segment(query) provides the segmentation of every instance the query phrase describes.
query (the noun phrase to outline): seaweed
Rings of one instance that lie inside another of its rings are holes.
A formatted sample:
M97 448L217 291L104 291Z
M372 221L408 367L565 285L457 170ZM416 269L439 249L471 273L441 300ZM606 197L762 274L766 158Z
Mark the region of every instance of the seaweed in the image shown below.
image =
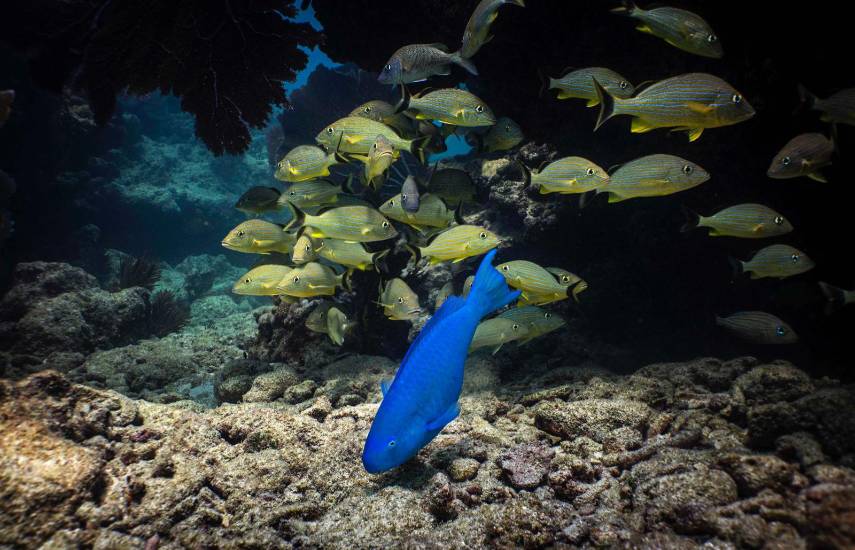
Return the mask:
M319 45L322 36L308 24L293 22L297 7L289 0L187 0L179 2L125 2L105 0L35 0L10 4L0 24L0 36L22 51L32 52L31 73L39 84L58 92L67 84L86 93L97 123L104 125L116 110L118 94L126 93L141 96L158 91L180 97L182 109L195 116L195 133L215 155L244 153L251 142L250 128L263 128L275 105L288 106L283 85L308 63L308 55L303 49Z
M118 283L118 290L135 287L142 287L152 291L161 276L161 269L158 262L147 257L142 257L124 256L120 261Z
M188 323L190 316L190 306L187 302L177 299L172 291L160 290L151 295L148 316L149 333L157 337L163 337L184 327Z

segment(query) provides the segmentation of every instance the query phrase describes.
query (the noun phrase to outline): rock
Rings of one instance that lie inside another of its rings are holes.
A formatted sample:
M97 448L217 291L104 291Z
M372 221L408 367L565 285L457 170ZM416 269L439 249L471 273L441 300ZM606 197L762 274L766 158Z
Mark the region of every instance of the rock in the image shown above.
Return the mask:
M240 402L244 394L249 391L256 376L270 370L270 364L264 362L247 359L235 359L230 362L218 373L216 382L214 384L214 393L219 403L227 402L232 403Z
M448 469L448 473L451 479L456 482L466 481L472 479L477 475L480 465L478 461L471 458L459 458L452 461Z
M759 405L773 403L781 401L793 401L815 390L807 374L791 365L783 362L756 367L737 379L734 386L743 393L749 405Z
M811 524L811 532L808 536L809 544L814 547L843 548L851 548L855 543L855 487L835 484L820 484L805 490L805 496L807 503L806 515Z
M253 381L250 390L243 395L243 401L248 402L269 402L283 396L284 392L289 388L299 383L299 378L292 368L285 367L280 368L268 373L257 376Z
M553 449L542 443L528 443L517 446L500 457L498 463L509 483L517 489L532 489L538 486L543 482L551 461L555 454Z
M311 398L314 394L317 388L317 383L309 378L289 387L284 391L283 396L285 402L295 404Z
M797 460L804 470L818 463L825 461L826 458L819 443L808 433L804 432L797 432L792 434L779 437L775 443L777 454L783 458Z
M719 464L733 479L736 483L741 497L756 495L767 488L780 493L787 490L793 482L795 471L791 465L776 456L770 455L749 455L728 454L719 459Z
M327 397L322 395L322 396L316 398L312 405L304 411L305 414L321 422L329 415L333 408L331 402Z
M653 411L644 403L626 400L587 399L569 402L552 401L540 403L535 410L535 424L539 429L556 436L569 439L584 435L598 442L603 442L611 431L621 427L629 427L638 431L643 431Z
M663 476L641 485L635 491L636 502L644 502L646 507L645 517L648 527L652 529L664 522L672 524L678 532L691 533L702 531L709 515L716 507L734 502L738 497L737 486L733 479L721 470L712 469L707 471L697 471Z

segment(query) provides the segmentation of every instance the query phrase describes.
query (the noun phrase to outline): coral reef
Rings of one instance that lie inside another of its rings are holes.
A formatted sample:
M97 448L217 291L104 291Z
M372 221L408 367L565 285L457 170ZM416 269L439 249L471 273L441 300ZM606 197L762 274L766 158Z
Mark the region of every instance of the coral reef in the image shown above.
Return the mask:
M260 128L266 123L274 105L285 106L287 102L283 84L294 79L297 72L307 64L308 56L300 47L313 47L319 43L320 35L309 24L293 22L296 10L294 3L281 0L243 0L214 4L199 0L170 4L104 3L91 0L72 0L57 4L49 1L31 2L10 6L0 26L0 32L5 40L21 49L35 52L31 70L41 84L58 92L67 81L86 92L96 123L105 124L116 111L117 97L126 91L138 96L159 92L181 98L182 109L195 116L195 133L215 155L243 153L249 147L251 128Z
M273 547L539 547L543 546L700 548L705 547L851 547L855 542L851 519L855 509L855 423L850 415L854 391L830 379L814 379L786 362L762 364L751 358L651 365L628 377L595 368L544 365L535 360L515 368L479 354L469 359L459 417L409 464L376 477L363 472L358 453L379 400L379 381L392 373L396 365L385 358L354 355L310 368L236 359L218 384L217 395L234 404L204 411L186 400L162 405L74 384L56 372L44 371L16 383L0 381L0 544L114 546L202 547L228 544ZM790 411L787 423L767 411Z
M144 257L137 258L130 256L125 256L120 260L117 287L119 290L134 287L141 287L152 290L160 278L160 267L157 261Z
M157 337L163 337L184 327L188 322L191 314L190 305L177 299L172 292L165 290L160 290L151 295L150 300L148 317L149 323L149 333Z

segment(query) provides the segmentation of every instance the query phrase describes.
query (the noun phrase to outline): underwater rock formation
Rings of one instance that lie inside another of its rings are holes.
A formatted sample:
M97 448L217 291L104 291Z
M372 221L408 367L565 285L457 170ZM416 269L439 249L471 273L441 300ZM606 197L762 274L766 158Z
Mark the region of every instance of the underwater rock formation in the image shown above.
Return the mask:
M491 357L478 355L468 360L460 417L404 467L374 477L364 472L358 454L379 400L379 381L391 375L396 365L381 357L353 356L313 369L281 365L263 374L249 374L242 402L205 411L188 403L156 404L73 384L57 372L45 371L16 383L0 381L0 544L18 543L140 547L155 539L163 548L218 546L229 540L266 547L393 547L408 544L453 548L570 545L585 547L851 547L855 542L851 519L855 509L855 420L839 413L855 399L852 389L827 379L813 379L787 362L761 364L750 358L650 365L628 377L593 368L550 367L533 362L516 371L499 370ZM779 422L765 413L771 408L790 411L792 422ZM759 446L755 433L777 427Z
M245 152L250 142L250 128L259 129L266 123L274 105L288 105L283 84L294 79L297 72L307 64L308 56L299 47L313 47L319 43L321 35L308 24L292 21L297 11L294 3L281 0L244 0L213 4L203 1L191 1L174 4L103 3L90 0L73 0L60 3L45 1L19 3L9 6L0 28L4 40L23 50L32 52L31 72L41 85L58 92L67 81L86 92L96 123L105 124L116 111L117 95L127 92L141 97L158 91L181 98L182 109L195 116L195 133L215 155Z

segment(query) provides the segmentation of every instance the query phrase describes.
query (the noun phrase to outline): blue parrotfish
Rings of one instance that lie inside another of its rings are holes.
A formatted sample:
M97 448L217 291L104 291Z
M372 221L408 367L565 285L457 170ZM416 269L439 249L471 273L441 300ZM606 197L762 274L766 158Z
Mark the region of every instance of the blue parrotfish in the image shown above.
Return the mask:
M471 292L466 299L451 295L428 322L408 350L391 384L384 382L381 386L383 398L366 440L363 452L363 464L368 473L380 473L399 466L411 458L459 414L458 399L462 389L464 365L475 330L482 318L517 299L521 292L509 290L504 278L492 265L495 249L486 255L478 268Z

